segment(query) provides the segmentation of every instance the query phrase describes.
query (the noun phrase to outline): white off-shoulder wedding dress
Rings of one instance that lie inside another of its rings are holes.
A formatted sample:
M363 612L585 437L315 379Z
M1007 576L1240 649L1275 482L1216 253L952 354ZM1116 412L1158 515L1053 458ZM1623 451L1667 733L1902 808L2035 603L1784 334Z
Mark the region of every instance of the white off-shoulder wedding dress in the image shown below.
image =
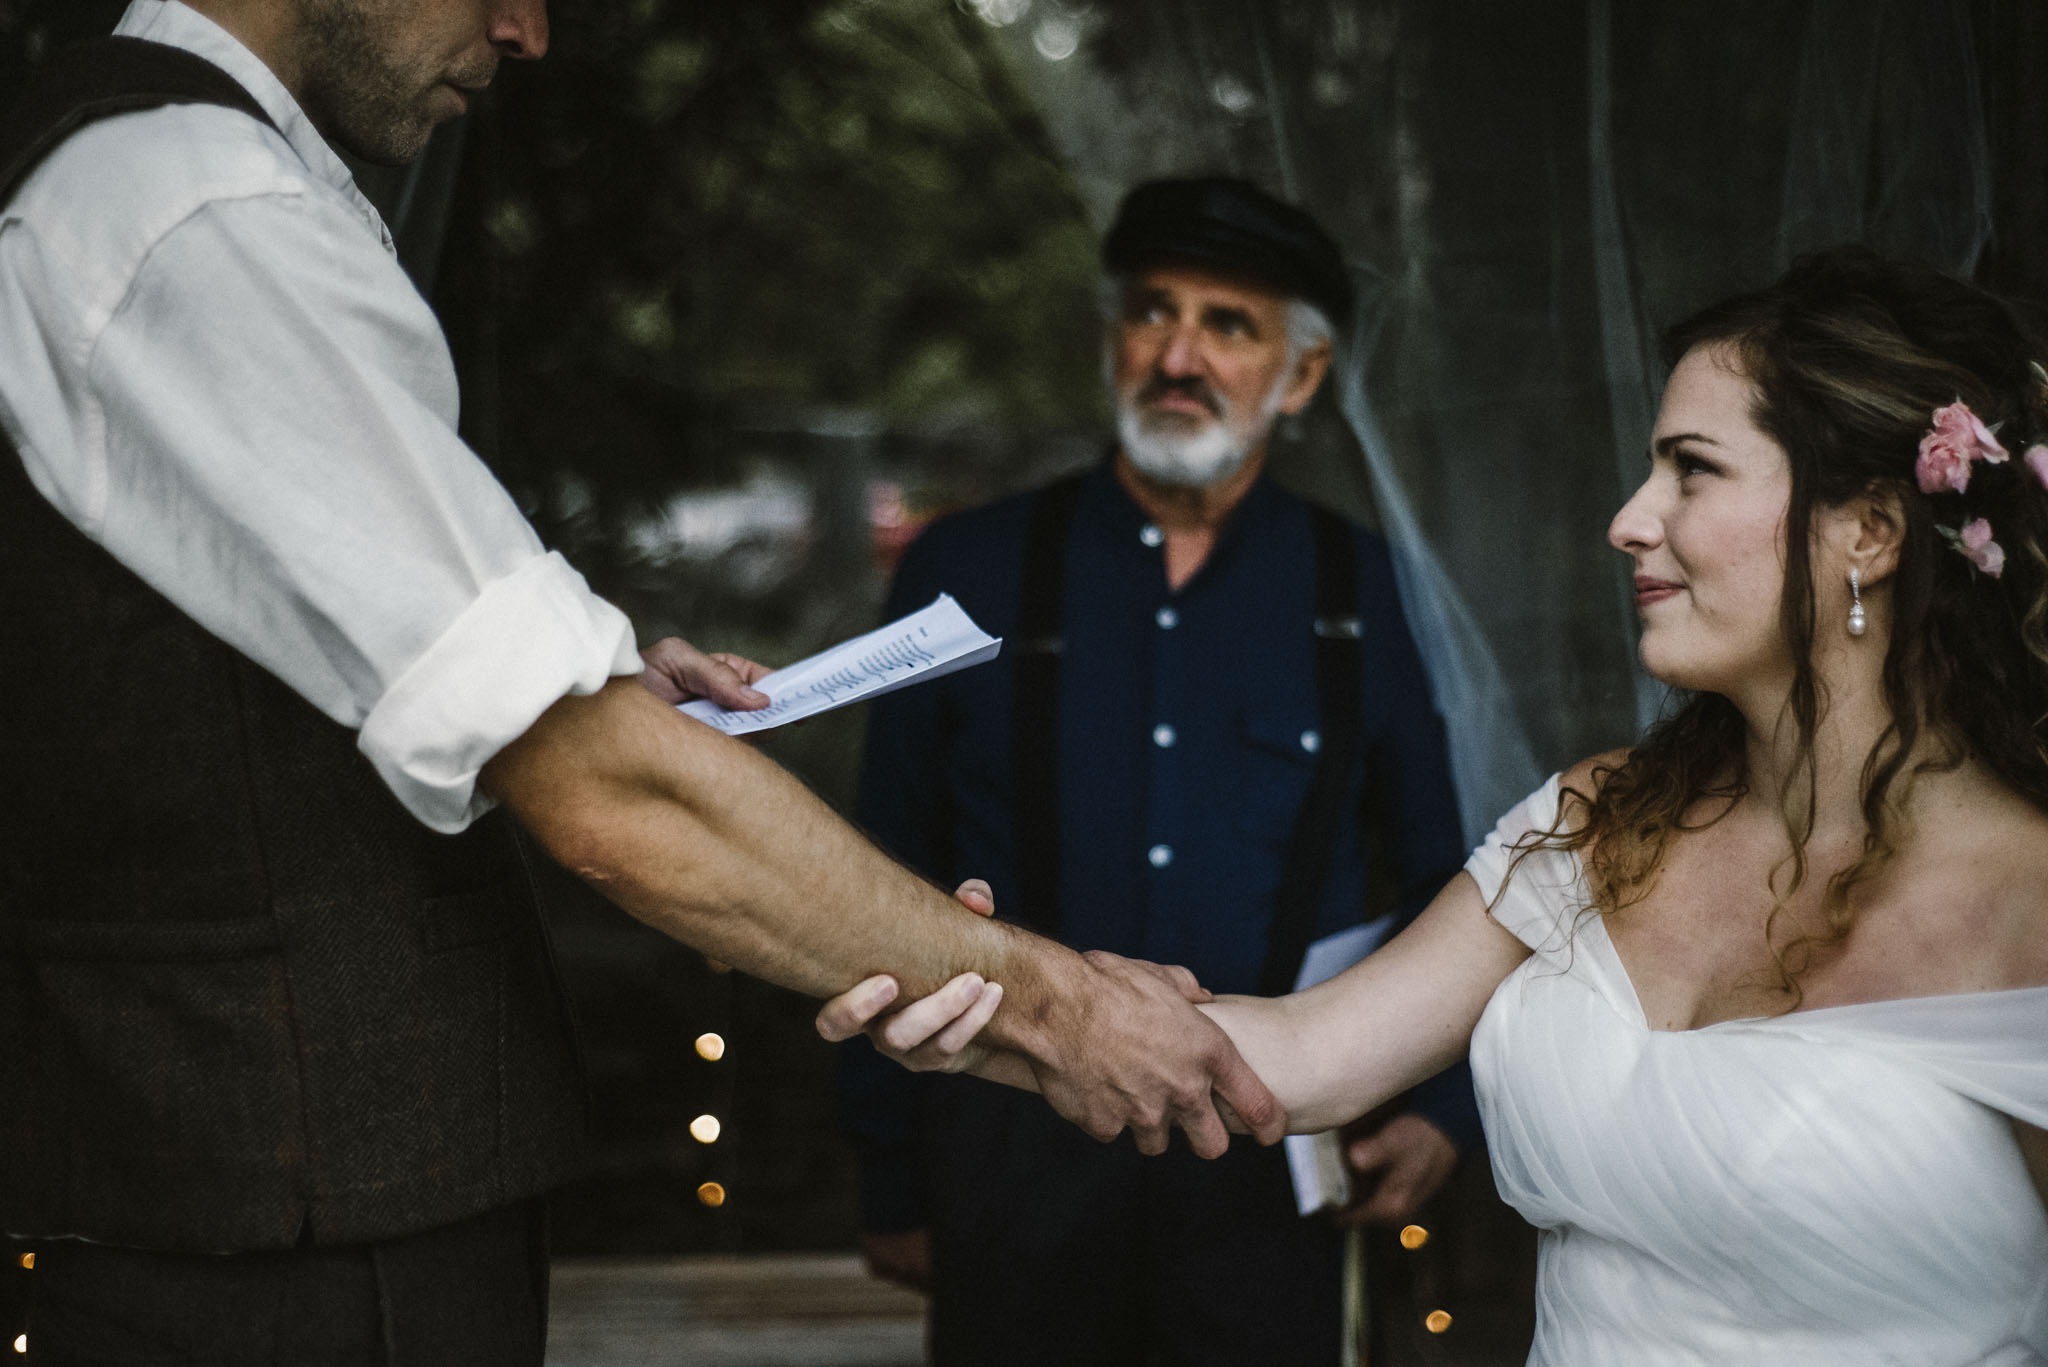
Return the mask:
M2048 987L1821 1008L1679 1032L1651 1030L1601 918L1591 912L1577 856L1547 849L1522 859L1494 915L1535 952L1497 989L1472 1038L1471 1060L1499 1192L1541 1231L1536 1339L1529 1362L1547 1367L1642 1367L1646 1364L2048 1365L2048 1217L2029 1179L2008 1116L2048 1127ZM1526 831L1550 829L1559 803L1556 777L1509 815L1466 865L1492 900Z

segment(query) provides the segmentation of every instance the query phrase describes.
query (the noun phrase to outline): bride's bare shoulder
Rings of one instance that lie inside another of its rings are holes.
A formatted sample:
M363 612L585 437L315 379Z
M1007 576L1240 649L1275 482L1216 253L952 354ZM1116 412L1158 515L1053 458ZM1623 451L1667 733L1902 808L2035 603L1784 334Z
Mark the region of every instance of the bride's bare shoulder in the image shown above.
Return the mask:
M1559 780L1560 808L1570 827L1576 828L1583 822L1586 810L1596 798L1610 776L1628 761L1630 752L1626 749L1615 749L1582 759L1564 771Z
M2048 985L2048 816L2030 803L2018 802L2008 805L2003 826L1986 833L1978 854L1984 866L1997 871L2000 909L2015 973L2027 985Z
M1944 786L1938 779L1928 784L1930 801L1916 805L1916 824L1901 852L1915 878L1913 886L1921 900L1941 908L1953 940L1977 948L2002 986L2048 985L2048 814L2005 786L1971 782L1961 774Z

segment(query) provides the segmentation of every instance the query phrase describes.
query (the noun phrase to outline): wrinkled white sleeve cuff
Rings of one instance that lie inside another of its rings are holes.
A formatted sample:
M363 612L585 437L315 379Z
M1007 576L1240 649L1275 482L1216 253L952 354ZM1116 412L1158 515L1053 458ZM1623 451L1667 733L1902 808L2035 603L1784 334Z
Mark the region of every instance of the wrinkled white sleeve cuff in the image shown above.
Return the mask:
M595 693L610 677L638 673L642 667L631 624L623 612L591 591L580 573L551 551L488 585L374 706L361 727L358 745L405 807L429 828L446 833L459 832L494 804L476 788L480 769L563 695Z

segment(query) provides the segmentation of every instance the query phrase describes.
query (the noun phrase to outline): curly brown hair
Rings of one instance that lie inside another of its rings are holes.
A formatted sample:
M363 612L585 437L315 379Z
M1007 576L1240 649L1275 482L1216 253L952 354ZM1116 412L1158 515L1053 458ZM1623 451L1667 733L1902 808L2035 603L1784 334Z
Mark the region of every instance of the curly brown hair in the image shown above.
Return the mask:
M1786 803L1790 873L1766 931L1785 987L1797 1002L1797 976L1814 952L1847 936L1855 921L1854 890L1882 869L1900 833L1893 792L1903 776L1973 758L2043 812L2048 812L2048 490L2019 453L2048 438L2048 340L2024 308L1924 265L1884 259L1860 247L1842 247L1802 259L1775 285L1713 305L1674 326L1664 340L1669 363L1700 347L1726 348L1754 389L1751 420L1786 452L1792 476L1785 531L1781 627L1796 665L1789 706L1806 798ZM1826 930L1780 946L1770 931L1806 877L1806 845L1815 824L1813 737L1828 700L1813 665L1816 599L1810 552L1815 512L1870 495L1895 494L1905 522L1892 585L1892 632L1881 674L1890 723L1863 761L1864 848L1824 891ZM1540 843L1584 851L1596 910L1616 911L1649 893L1667 843L1704 800L1714 803L1693 825L1712 824L1748 791L1744 720L1727 698L1703 692L1686 697L1616 764L1596 767L1592 793L1570 792L1580 825ZM1920 493L1914 463L1934 409L1961 399L1995 431L2013 460L1975 466L1967 492ZM1941 532L1986 516L2007 554L2002 576L1985 575L1947 544Z

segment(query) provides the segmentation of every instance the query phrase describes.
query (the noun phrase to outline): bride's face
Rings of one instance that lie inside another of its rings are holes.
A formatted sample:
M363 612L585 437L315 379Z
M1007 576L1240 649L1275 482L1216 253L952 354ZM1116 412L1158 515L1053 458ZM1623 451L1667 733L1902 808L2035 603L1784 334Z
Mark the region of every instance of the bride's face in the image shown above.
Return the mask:
M1663 682L1690 689L1732 694L1781 685L1792 669L1779 617L1784 578L1784 527L1792 482L1786 453L1750 420L1753 390L1730 349L1704 346L1687 353L1671 375L1653 432L1649 477L1615 516L1609 530L1610 543L1634 559L1635 599L1642 627L1639 651L1644 669Z

